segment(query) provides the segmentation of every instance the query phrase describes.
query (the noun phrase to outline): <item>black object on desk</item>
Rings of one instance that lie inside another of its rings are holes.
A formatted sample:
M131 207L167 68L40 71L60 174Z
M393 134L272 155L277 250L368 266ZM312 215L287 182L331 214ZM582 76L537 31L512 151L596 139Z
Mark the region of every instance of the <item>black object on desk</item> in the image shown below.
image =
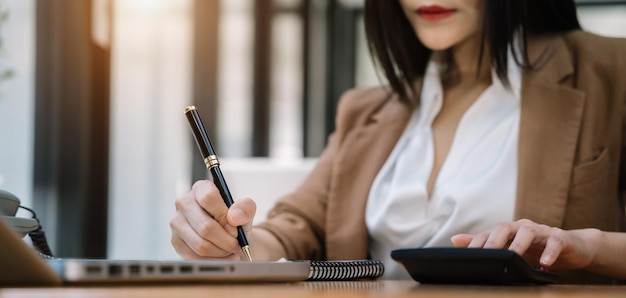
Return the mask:
M391 251L391 257L403 265L413 279L421 283L432 284L540 284L557 283L558 275L554 273L532 267L518 254L507 249L449 248L416 248L414 249L399 249Z

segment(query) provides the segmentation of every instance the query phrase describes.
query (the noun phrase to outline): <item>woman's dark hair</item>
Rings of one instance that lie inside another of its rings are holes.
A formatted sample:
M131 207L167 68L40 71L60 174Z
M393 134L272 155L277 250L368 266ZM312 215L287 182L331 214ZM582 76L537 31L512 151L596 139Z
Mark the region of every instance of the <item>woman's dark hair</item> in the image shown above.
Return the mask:
M498 77L508 85L507 68L508 47L512 45L515 33L521 34L521 53L515 53L515 58L518 64L525 67L529 66L526 48L526 37L531 34L558 32L580 29L574 0L484 0L484 12L482 40L483 45L488 45L492 65ZM365 29L370 51L377 65L383 72L394 92L399 95L401 100L408 103L412 102L408 89L417 78L423 76L432 52L419 41L398 0L366 0L364 12ZM481 47L481 57L484 50Z

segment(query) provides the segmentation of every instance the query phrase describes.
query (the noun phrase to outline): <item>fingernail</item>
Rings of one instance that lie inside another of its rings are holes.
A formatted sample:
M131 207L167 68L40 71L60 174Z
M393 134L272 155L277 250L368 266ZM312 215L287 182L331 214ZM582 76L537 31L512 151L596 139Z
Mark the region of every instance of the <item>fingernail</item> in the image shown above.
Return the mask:
M540 261L541 265L542 265L546 266L551 265L552 257L551 255L545 255L541 257Z

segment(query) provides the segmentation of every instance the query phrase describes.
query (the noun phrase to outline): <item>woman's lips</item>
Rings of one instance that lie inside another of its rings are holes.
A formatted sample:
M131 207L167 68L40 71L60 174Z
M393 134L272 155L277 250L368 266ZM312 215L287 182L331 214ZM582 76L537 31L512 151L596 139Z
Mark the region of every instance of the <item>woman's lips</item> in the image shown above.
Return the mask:
M428 6L421 6L416 9L416 13L425 20L430 21L436 21L444 19L450 16L456 12L456 10L443 7L436 5L430 5Z

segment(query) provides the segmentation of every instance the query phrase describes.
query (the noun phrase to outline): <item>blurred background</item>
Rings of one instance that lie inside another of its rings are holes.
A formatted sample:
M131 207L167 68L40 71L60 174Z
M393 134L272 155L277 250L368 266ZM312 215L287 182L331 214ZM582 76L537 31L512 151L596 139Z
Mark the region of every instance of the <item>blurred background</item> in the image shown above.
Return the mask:
M153 258L177 258L169 243L169 219L174 215L174 199L189 190L193 181L207 177L183 114L184 106L197 105L222 162L222 168L236 198L253 197L259 206L258 221L263 219L274 198L293 190L314 165L333 126L336 103L342 92L354 87L381 84L368 56L362 26L362 0L0 0L0 188L12 192L37 211L56 255L64 257ZM584 29L604 35L626 37L626 1L590 1L578 1L580 18Z

